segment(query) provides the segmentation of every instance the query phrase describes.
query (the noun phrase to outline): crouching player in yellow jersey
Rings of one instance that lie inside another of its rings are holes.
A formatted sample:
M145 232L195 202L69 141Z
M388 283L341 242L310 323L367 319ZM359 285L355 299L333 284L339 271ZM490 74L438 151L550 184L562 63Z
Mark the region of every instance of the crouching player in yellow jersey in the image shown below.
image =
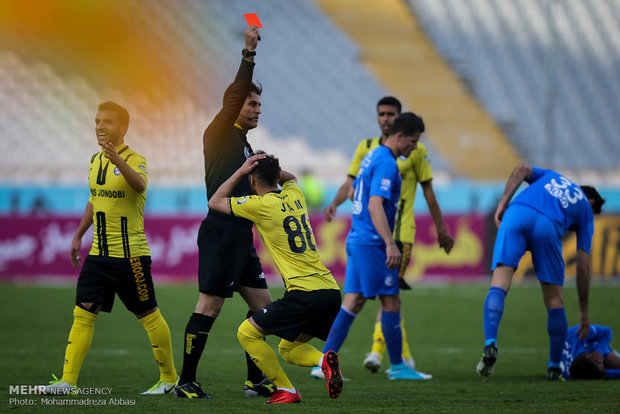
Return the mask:
M255 363L278 389L267 403L297 403L301 401L300 393L296 390L278 362L276 354L264 340L265 335L273 334L280 337L279 352L286 361L304 367L320 366L325 376L330 397L337 398L342 391L343 381L339 366L338 355L330 349L324 354L306 342L315 337L325 341L341 305L341 296L339 288L330 271L321 263L308 217L305 199L293 175L280 169L278 158L261 153L251 157L226 181L222 184L209 201L209 208L223 213L245 218L255 223L258 231L275 262L285 283L286 291L283 297L269 304L241 324L238 330L238 340ZM256 195L227 198L233 188L245 175L249 175L250 186Z
M80 370L93 338L95 321L100 311L111 312L116 293L128 310L135 314L147 332L160 373L160 380L143 394L165 394L172 390L178 378L173 361L170 331L157 306L150 267L151 263L150 251L144 231L143 214L147 184L147 163L143 157L124 144L124 137L129 125L129 115L126 109L113 102L105 102L99 105L95 121L95 130L98 143L103 149L91 158L89 176L90 196L82 219L71 244L70 258L74 267L79 268L81 263L80 252L83 234L95 223L93 244L81 270L77 283L74 319L66 347L62 379L51 381L44 391L49 394L67 394L75 391Z

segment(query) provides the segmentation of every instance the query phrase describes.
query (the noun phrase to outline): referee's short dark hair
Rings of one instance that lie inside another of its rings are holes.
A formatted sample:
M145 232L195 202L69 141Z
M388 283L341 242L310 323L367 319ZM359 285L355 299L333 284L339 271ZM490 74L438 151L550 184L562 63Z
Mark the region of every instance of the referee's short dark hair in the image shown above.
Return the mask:
M106 101L98 105L98 110L104 110L115 111L118 115L120 120L123 125L129 125L130 116L127 109L116 103L111 101Z
M251 174L264 185L274 186L278 184L279 175L281 170L278 159L269 155L268 157L258 160L258 164L252 172ZM257 154L265 154L265 151L259 150L254 153Z
M401 114L395 119L390 131L389 135L395 135L396 133L401 132L406 136L412 136L416 133L423 133L425 130L425 126L422 118L415 114L411 112L406 112Z
M377 110L380 105L384 105L395 106L397 109L397 114L401 114L402 107L401 103L397 98L390 96L385 96L378 101L377 106Z
M603 205L605 204L606 200L602 198L602 197L594 187L590 186L584 186L580 186L587 198L594 200L592 208L594 214L600 214Z
M263 90L262 85L258 82L251 82L250 87L248 93L248 97L250 93L255 93L260 96ZM223 99L223 104L227 101L231 94L234 83L231 83L227 88L224 94Z

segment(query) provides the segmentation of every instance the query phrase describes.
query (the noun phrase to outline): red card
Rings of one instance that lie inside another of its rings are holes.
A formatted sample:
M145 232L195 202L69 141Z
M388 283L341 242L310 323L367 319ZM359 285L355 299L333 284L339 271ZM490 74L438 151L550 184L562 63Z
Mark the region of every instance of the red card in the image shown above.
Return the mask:
M250 13L248 14L244 14L244 16L249 26L257 26L258 28L262 28L262 25L256 13Z

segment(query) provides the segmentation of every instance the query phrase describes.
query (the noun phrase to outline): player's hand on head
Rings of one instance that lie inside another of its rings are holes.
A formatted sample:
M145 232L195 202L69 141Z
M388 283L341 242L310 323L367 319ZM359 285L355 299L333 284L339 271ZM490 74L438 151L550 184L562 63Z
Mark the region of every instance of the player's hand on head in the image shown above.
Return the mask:
M257 26L249 26L244 32L245 42L246 48L250 51L252 51L256 49L258 42L259 36L260 38Z
M248 174L252 172L254 168L258 165L258 160L266 158L270 155L262 153L261 154L257 154L250 157L246 159L245 163L239 169L240 173L245 174L243 175Z

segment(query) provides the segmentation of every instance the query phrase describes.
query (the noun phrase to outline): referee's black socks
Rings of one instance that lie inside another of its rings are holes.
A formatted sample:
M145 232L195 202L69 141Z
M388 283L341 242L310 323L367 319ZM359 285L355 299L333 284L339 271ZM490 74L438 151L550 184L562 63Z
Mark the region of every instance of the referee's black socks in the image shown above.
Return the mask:
M183 365L181 374L179 380L179 385L194 382L196 381L196 375L197 367L206 344L207 338L210 330L215 320L214 318L198 313L193 313L190 317L185 330L185 335L183 351Z

